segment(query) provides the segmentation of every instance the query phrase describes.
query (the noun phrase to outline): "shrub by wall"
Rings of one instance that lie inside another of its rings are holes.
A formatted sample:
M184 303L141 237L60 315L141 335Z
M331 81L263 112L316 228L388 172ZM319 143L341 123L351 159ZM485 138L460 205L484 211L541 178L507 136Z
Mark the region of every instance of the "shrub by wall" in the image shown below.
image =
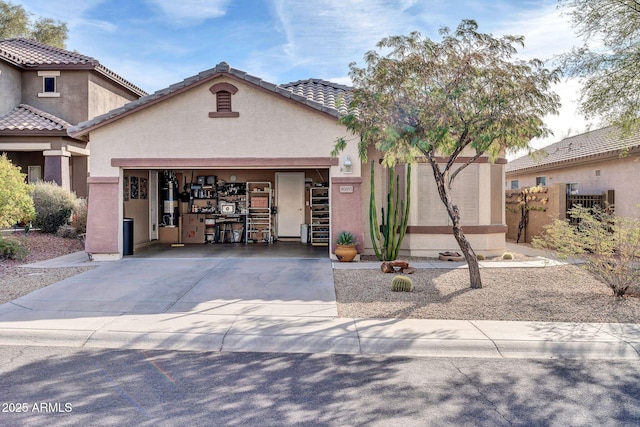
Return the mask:
M51 233L55 233L59 227L66 224L70 219L71 213L77 208L78 200L75 194L66 190L54 183L41 181L35 184L32 194L31 193L36 213L33 223L34 227L39 228L44 232Z

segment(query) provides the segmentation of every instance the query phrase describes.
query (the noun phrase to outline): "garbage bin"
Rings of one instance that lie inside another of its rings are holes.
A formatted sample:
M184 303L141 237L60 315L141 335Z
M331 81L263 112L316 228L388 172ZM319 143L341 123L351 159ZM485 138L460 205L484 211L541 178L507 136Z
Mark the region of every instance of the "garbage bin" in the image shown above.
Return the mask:
M308 243L308 233L309 225L307 224L301 224L300 227L301 243L306 244Z
M123 218L123 256L132 255L134 253L133 249L134 231L133 218Z

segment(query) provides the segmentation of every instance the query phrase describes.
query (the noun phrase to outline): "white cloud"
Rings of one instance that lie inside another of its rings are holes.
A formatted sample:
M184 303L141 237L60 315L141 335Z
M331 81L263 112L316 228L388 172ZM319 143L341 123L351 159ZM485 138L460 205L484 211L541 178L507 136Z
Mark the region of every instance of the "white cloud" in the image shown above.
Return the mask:
M147 0L148 3L159 7L161 11L175 22L200 22L207 19L220 17L225 15L230 0Z
M277 56L291 68L308 64L314 67L320 75L315 77L326 77L331 74L335 74L336 64L343 64L345 77L348 71L348 64L353 61L361 62L365 52L374 48L376 43L382 38L390 35L407 33L418 26L415 17L406 10L417 2L409 0L390 1L386 0L319 0L312 2L303 2L296 0L273 0L273 7L279 29L286 39L276 50L268 52L264 59L267 63Z
M515 15L499 27L500 34L524 35L525 39L525 48L517 55L523 59L537 58L545 61L547 67L551 68L559 66L556 60L559 55L570 51L573 46L580 45L581 41L576 35L568 20L554 2L535 10L524 11ZM554 85L553 89L561 98L561 106L558 115L548 115L545 119L546 124L552 130L553 135L546 138L531 140L532 147L538 149L556 142L568 136L585 132L592 124L578 113L578 102L581 85L577 79L564 79L559 83ZM527 153L518 153L516 157Z
M519 56L525 59L537 58L546 61L553 59L553 57L568 51L575 45L579 44L579 40L575 35L574 30L571 26L567 17L563 15L554 2L535 10L521 11L502 23L497 30L502 34L523 35L525 39L525 48L521 50Z

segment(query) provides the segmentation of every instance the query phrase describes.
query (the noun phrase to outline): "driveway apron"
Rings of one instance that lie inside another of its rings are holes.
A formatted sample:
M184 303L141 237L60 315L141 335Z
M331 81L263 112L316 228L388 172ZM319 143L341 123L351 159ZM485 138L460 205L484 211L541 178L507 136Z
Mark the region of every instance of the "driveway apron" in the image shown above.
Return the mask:
M328 259L207 258L171 259L126 258L119 261L104 263L97 268L38 290L4 305L0 306L0 321L17 320L16 315L24 320L29 317L44 318L62 318L121 315L128 314L191 313L222 315L259 315L336 317L337 311L331 263Z

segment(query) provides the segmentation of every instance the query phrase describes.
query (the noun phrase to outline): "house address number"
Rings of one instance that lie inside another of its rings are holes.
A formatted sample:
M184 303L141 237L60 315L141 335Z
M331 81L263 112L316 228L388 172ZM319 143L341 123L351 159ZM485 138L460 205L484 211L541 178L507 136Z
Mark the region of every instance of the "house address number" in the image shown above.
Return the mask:
M353 193L353 186L343 185L345 186L340 186L340 193Z

